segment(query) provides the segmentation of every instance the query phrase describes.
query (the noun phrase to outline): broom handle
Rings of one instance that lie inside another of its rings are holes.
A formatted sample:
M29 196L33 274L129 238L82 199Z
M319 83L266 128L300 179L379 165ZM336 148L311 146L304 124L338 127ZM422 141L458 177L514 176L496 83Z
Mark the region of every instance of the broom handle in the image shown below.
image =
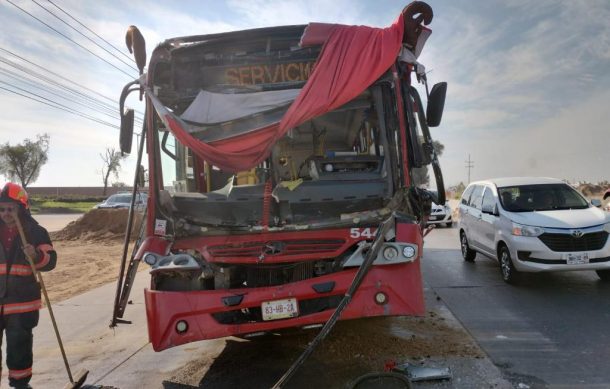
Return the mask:
M50 301L47 292L41 273L36 269L34 261L24 250L25 255L39 283L44 296L44 297L52 323L61 352L65 366L70 382L74 383L73 377L68 362L60 335ZM24 246L28 244L24 231L18 216L15 214L15 219L16 223L21 239L22 243Z

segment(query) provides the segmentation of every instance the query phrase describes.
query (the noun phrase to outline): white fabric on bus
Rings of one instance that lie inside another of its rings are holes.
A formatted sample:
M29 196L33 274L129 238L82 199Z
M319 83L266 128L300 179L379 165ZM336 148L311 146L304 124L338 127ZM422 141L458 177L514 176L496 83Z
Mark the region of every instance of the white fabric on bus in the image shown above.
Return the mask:
M299 93L301 89L286 89L288 90L269 91L231 94L217 93L201 90L195 99L180 117L188 121L204 124L209 123L220 123L240 118L261 112L287 105L293 101Z

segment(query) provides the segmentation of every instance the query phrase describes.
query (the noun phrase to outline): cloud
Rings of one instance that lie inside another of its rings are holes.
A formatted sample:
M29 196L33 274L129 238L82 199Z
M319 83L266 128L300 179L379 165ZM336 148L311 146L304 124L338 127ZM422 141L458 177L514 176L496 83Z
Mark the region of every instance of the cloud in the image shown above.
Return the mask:
M258 27L279 25L304 24L311 21L335 23L354 24L366 23L366 15L364 15L362 4L356 3L346 0L329 1L317 0L302 2L291 2L280 0L253 0L249 1L229 0L227 5L238 14L242 15L248 24Z
M601 145L608 143L607 130L608 117L604 107L609 97L604 91L610 88L610 78L606 74L610 65L610 5L605 1L542 1L513 0L506 2L471 1L458 3L441 0L433 3L435 18L431 26L434 31L421 58L429 71L429 80L449 81L446 110L441 127L432 131L446 146L442 161L448 184L465 179L464 161L470 151L475 161L475 174L484 177L511 174L549 174L566 172L585 179L607 178L597 167ZM193 2L137 1L101 3L68 0L56 3L125 53L124 33L130 24L139 25L146 39L149 56L158 43L167 38L276 25L299 24L315 21L384 26L392 22L405 4L386 0L373 3L339 0L335 2L316 0L305 2L262 0L214 2ZM74 185L75 178L84 185L98 185L99 154L105 147L117 145L118 131L0 91L0 102L3 106L3 121L0 125L0 139L17 142L43 131L52 132L52 156L36 185ZM130 78L66 40L5 2L0 2L0 22L8 33L0 35L0 45L80 84L116 101L123 86ZM120 63L30 2L19 0L18 4L123 69ZM143 111L143 105L132 96L127 104ZM130 182L130 168L126 167L121 180ZM63 16L60 11L51 6L51 10Z
M453 136L443 142L446 146L442 161L447 181L451 183L463 180L465 170L463 161L470 153L475 163L472 179L481 179L504 176L535 176L539 175L570 179L582 179L594 181L607 179L607 145L609 140L607 123L610 123L610 112L607 108L607 101L610 101L610 92L604 90L593 94L586 100L570 105L559 111L554 116L539 122L533 126L519 126L506 131L479 131L475 132L463 131L459 136ZM437 136L443 141L444 133L439 131Z

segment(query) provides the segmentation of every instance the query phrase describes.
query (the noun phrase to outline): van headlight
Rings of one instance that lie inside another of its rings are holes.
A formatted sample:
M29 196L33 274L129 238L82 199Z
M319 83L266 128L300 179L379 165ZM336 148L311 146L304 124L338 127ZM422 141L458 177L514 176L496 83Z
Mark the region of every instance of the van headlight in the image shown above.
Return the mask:
M518 236L522 236L535 237L542 235L544 233L544 229L540 227L530 226L520 224L512 222L512 235Z

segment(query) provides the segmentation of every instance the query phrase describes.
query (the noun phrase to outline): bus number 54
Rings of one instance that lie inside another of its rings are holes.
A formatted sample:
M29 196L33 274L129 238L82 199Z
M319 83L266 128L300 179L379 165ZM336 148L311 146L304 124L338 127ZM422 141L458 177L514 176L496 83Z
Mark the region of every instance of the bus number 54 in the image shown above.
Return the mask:
M363 237L365 238L370 239L374 237L376 232L376 229L366 228L351 228L350 231L350 237L353 238L358 238Z

